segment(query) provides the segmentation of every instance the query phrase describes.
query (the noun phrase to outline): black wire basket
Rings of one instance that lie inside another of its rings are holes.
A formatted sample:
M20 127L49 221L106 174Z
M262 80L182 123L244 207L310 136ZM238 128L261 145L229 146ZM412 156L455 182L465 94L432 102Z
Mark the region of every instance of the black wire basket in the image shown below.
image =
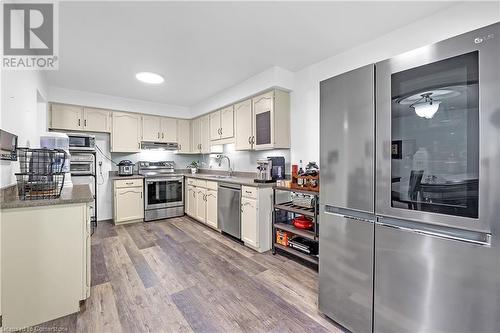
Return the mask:
M59 198L63 187L65 174L63 172L67 157L66 151L58 149L40 149L18 148L18 155L20 166L20 173L16 173L18 192L20 200L31 200Z

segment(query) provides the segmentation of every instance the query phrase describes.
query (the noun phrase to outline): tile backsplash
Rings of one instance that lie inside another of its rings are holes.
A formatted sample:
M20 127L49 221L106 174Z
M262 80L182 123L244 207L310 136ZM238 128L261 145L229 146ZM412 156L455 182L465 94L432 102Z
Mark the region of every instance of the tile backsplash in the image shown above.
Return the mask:
M177 154L172 151L160 151L148 150L133 154L123 153L111 153L112 159L117 163L122 160L128 159L135 163L142 160L151 161L160 161L167 160L175 162L175 167L179 169L184 169L193 161L199 161L201 164L201 168L217 170L228 170L228 164L227 159L222 160L221 167L216 161L217 154L192 154L188 155L182 154ZM257 172L257 166L256 162L258 159L265 158L269 156L285 156L287 174L290 169L290 149L281 149L261 151L234 151L234 144L226 144L223 148L223 154L229 157L233 171L252 172ZM115 165L112 169L118 169Z

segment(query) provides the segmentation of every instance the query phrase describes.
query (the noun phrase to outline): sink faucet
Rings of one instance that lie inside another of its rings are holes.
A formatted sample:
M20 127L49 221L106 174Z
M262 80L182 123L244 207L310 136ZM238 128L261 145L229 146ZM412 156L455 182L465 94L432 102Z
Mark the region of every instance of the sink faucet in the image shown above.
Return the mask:
M223 159L226 158L228 162L228 168L229 176L232 176L233 170L231 168L231 163L230 159L227 155L219 154L218 156L217 154L216 160L218 164L219 168L221 166L222 162Z

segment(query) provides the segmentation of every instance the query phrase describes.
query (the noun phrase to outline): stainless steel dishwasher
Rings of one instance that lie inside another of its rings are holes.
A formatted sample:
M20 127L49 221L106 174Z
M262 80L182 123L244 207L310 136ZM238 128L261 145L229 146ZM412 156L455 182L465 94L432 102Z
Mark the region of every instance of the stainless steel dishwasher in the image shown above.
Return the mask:
M218 227L224 232L238 239L241 239L241 185L226 183L218 183Z

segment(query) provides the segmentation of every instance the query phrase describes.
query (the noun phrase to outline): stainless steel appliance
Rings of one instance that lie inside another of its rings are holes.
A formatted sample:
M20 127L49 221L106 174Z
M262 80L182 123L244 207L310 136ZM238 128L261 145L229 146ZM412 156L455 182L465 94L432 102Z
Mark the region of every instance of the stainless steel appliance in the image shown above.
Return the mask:
M86 152L78 152L72 151L70 159L70 172L72 176L94 175L95 170L95 164L94 155L90 153Z
M271 177L274 181L280 179L285 179L285 158L281 156L274 156L266 158L271 161L271 166L272 164L271 171Z
M320 164L322 171L320 182L320 217L319 306L321 311L352 332L371 332L372 326L374 227L374 115L374 66L370 65L321 82L320 87Z
M268 157L264 159L258 159L257 162L258 166L257 168L258 172L257 179L254 180L255 182L260 183L274 182L278 179L285 179L285 161L284 157L277 156L275 157Z
M3 130L0 130L0 159L3 160L17 161L17 146L18 140L18 136Z
M135 165L132 161L128 160L122 160L117 164L118 168L118 175L121 176L129 176L133 175L134 171L134 167Z
M184 215L184 178L182 174L176 174L174 168L174 161L161 161L155 162L139 161L138 173L145 176L144 184L145 190L145 221L149 221L180 216Z
M218 183L218 198L217 202L218 216L218 227L224 232L238 239L241 239L241 185L229 183Z
M178 148L178 144L169 142L168 143L162 142L141 142L141 149L146 150L177 150Z
M377 64L376 181L375 273L374 331L386 333L408 331L451 332L500 332L500 204L500 156L498 148L500 143L500 24L495 24ZM397 147L400 142L412 143L398 155Z
M65 133L68 135L69 139L69 145L70 149L78 150L83 151L81 150L95 151L95 135L83 133Z
M494 24L322 82L320 100L320 146L322 174L321 182L320 277L319 302L320 310L353 332L500 332L500 219L500 175L499 133L500 79L500 24Z

